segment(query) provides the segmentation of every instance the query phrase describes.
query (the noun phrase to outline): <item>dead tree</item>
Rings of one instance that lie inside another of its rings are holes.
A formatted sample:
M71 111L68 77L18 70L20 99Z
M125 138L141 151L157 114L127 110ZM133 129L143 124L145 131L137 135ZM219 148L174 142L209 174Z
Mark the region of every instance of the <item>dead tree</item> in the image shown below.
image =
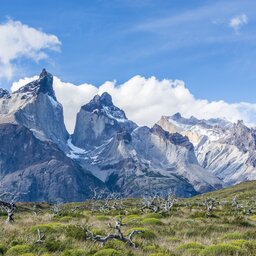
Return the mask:
M52 208L51 207L54 216L59 216L61 214L62 210L61 204L59 203L57 203L53 205Z
M154 196L144 197L143 200L142 204L141 211L144 211L146 209L150 210L154 212L155 212L155 213L160 211L160 207L159 203L160 199L159 196L155 195Z
M161 212L168 213L166 212L170 212L173 207L175 202L176 202L176 199L174 195L173 194L169 194L164 198L162 199L162 203L160 209L161 207Z
M208 198L207 200L206 198L205 204L207 211L207 216L211 216L213 215L213 211L216 207L218 203L216 200L217 199L212 198Z
M104 192L103 190L99 191L98 192L95 188L91 188L90 186L90 190L91 190L93 197L92 195L91 202L91 211L94 212L98 210L99 201L103 199L104 197Z
M0 201L0 209L6 212L7 214L6 224L7 223L13 223L14 221L14 212L16 211L17 207L15 203L14 202L16 198L17 200L17 195L11 194L13 193L7 193L7 192L0 195L0 199L3 199L1 200Z
M246 214L249 215L253 215L253 207L250 207L246 210Z
M235 209L236 212L239 208L239 203L237 199L237 196L234 196L232 200L232 207L236 208Z
M37 235L38 237L36 243L43 243L45 239L45 234L44 234L39 230L41 229L37 229Z
M173 207L176 200L173 194L171 193L167 194L169 195L164 196L160 197L162 196L155 195L150 197L144 197L143 200L141 210L143 211L146 209L148 209L156 213L165 213L170 212Z
M116 230L116 233L107 235L107 236L94 235L92 231L90 231L88 227L85 227L84 229L86 236L86 238L91 240L95 242L99 242L103 244L103 245L109 240L115 239L128 244L130 246L134 248L136 247L135 243L132 240L134 236L134 235L139 234L145 232L141 230L133 230L133 231L129 233L127 237L125 237L121 229L122 225L123 227L124 225L121 220L117 221L113 227L110 223L109 226L109 228Z
M101 190L99 191L93 188L90 188L93 196L92 195L91 202L91 210L92 212L97 211L103 212L105 213L110 211L111 210L124 210L125 207L124 207L121 195L118 193L112 192L114 193L109 193L109 192L105 190Z
M17 208L16 204L11 202L11 203L6 202L4 201L0 201L0 208L6 212L7 214L6 224L7 223L13 223L14 221L14 213Z

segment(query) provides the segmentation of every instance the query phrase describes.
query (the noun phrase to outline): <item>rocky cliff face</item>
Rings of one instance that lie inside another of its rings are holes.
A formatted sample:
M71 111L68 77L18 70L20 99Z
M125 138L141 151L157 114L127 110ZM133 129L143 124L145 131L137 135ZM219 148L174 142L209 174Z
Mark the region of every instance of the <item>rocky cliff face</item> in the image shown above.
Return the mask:
M252 180L256 179L255 157L256 157L255 151L256 135L255 130L245 126L242 121L239 121L235 124L220 119L200 120L193 118L186 119L180 116L180 114L169 117L162 117L158 124L165 129L173 132L177 131L188 136L195 147L196 156L201 166L209 170L217 177L224 181L225 185L233 185L248 180Z
M127 119L123 111L114 106L110 95L105 93L101 96L95 96L91 102L82 107L77 117L77 121L75 131L70 145L73 150L70 156L86 169L90 170L93 174L106 183L109 188L120 191L126 196L138 196L155 192L167 193L171 190L180 196L190 196L199 192L203 192L222 187L222 182L216 178L210 173L199 165L194 152L194 148L187 138L178 133L172 134L162 129L160 126L156 125L151 129L146 127L138 127L132 122Z
M92 175L84 170L69 158L59 149L57 145L49 141L42 141L35 137L33 133L24 126L12 124L0 124L0 174L1 180L0 193L7 192L14 192L19 195L19 201L42 201L55 202L82 201L91 196L90 186L98 188L104 187L104 184L97 179Z
M200 120L194 117L184 118L178 113L170 117L162 117L160 121L151 128L147 127L140 127L126 117L125 112L113 104L111 96L107 93L97 95L87 104L82 106L77 116L74 134L70 136L66 130L63 118L63 110L61 105L57 100L52 85L54 77L44 69L38 79L24 86L14 93L10 93L0 88L0 177L1 181L0 192L5 191L15 192L21 194L21 200L32 201L80 201L91 196L89 187L117 191L128 197L138 197L155 193L166 194L171 191L178 196L186 197L212 190L247 180L256 179L256 130L247 127L241 122L235 124L219 119Z
M17 91L11 94L1 88L0 93L0 178L1 184L0 189L0 193L6 191L19 194L19 200L30 201L48 201L53 202L80 201L88 198L91 194L89 187L101 188L105 188L104 184L90 173L82 168L65 154L68 152L67 140L69 136L64 125L62 105L58 103L52 87L53 78L51 74L43 70L38 80L32 82L22 87Z
M17 91L11 94L7 93L8 92L1 93L2 97L0 97L0 123L10 123L23 125L29 129L41 140L50 140L56 143L61 148L66 151L66 142L69 136L64 124L63 111L61 104L57 102L52 86L53 78L51 74L44 70L43 70L38 80L32 82L22 87Z
M111 138L118 132L123 130L132 131L136 126L136 124L126 118L125 112L113 105L111 96L107 93L103 93L101 96L97 95L86 105L82 106L80 111L77 115L77 117L74 134L72 136L72 143L76 146L83 148L89 148L93 146L99 146L107 140Z

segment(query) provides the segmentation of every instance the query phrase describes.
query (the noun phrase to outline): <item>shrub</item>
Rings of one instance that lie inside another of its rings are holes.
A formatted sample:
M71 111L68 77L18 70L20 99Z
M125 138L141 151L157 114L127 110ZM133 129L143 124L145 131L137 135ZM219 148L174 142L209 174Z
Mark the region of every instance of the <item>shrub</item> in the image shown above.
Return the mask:
M107 216L103 215L100 215L96 216L96 219L101 221L105 221L111 219Z
M238 256L245 255L244 253L246 252L239 247L234 245L228 244L219 244L215 245L212 245L207 247L201 251L200 256Z
M230 239L228 240L242 239L243 238L243 234L236 232L232 233L228 233L221 237L221 239Z
M85 233L82 227L75 225L70 225L65 227L66 236L72 238L73 238L77 240L85 240Z
M232 224L238 226L248 227L252 226L252 224L246 220L244 216L237 216L232 220L231 220L230 224Z
M188 243L181 245L176 249L179 253L184 252L189 249L198 249L200 250L205 248L205 246L201 244L195 242L191 242L189 243Z
M245 250L253 255L255 254L256 250L256 241L247 241L243 243L242 248L247 249Z
M104 246L106 249L109 248L117 250L125 250L126 248L125 242L124 244L122 241L116 240L109 240Z
M148 246L144 246L143 249L144 251L149 252L154 252L158 249L157 246L153 245L146 245Z
M30 253L29 252L31 248L30 246L26 245L16 245L12 247L7 251L6 255L9 256L16 256L21 255L26 253Z
M107 248L109 249L103 249L95 253L94 256L123 256L124 254L119 251L116 251L118 250Z
M167 253L157 252L159 253L154 253L148 255L150 256L171 256L169 255L171 254Z
M159 219L153 218L145 218L141 221L145 224L156 225L162 225L163 224Z
M150 213L146 215L145 214L145 218L154 218L159 219L164 217L160 214L158 213Z
M53 238L49 238L45 240L44 245L49 252L64 251L66 249L70 249L70 246L71 242L69 241L65 241L57 240Z
M206 213L202 211L203 212L195 212L190 215L189 218L195 219L198 218L205 218L206 217Z
M37 234L37 229L38 229L44 233L51 233L58 232L62 232L65 226L63 225L65 224L57 223L49 223L47 224L42 224L34 226L31 228L32 232L36 232Z
M245 240L241 239L239 240L234 240L229 243L236 246L242 247L245 242L248 242Z
M6 247L2 244L0 244L0 255L3 255L6 251Z
M66 251L61 255L64 256L86 256L90 255L89 253L81 249L71 249Z
M139 215L130 215L128 216L123 219L123 223L128 223L126 224L131 223L133 222L134 223L140 222L141 218Z
M186 256L198 256L200 253L202 249L190 248L191 249L186 250L183 255Z
M68 216L64 216L64 217L59 218L59 221L64 222L68 222L72 220L72 217Z
M98 228L91 228L90 231L93 232L94 236L95 235L105 236L106 234L107 233L103 230Z
M134 230L139 230L143 231L143 233L137 234L136 237L140 237L148 240L154 239L156 236L154 232L148 229L143 228L139 227L135 227L135 228L128 230L127 233L129 233L133 231Z
M256 232L254 231L248 231L244 234L244 238L247 239L256 239Z

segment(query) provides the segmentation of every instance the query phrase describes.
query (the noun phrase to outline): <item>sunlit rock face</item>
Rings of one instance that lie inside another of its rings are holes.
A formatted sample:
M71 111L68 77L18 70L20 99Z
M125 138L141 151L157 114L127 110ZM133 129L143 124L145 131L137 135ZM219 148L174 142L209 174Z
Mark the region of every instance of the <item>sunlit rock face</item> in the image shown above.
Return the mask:
M114 105L109 94L103 93L101 96L97 95L87 104L83 106L78 114L74 133L70 142L71 149L73 149L69 156L77 161L80 165L89 170L97 177L106 183L109 189L118 191L122 193L126 196L140 196L152 193L161 193L165 194L171 191L180 196L191 196L201 192L217 189L222 187L222 182L212 174L200 166L196 158L193 145L188 138L178 133L167 132L158 125L151 128L145 127L139 127L127 118L124 112Z
M18 200L23 201L46 201L53 202L82 201L91 196L91 191L90 187L99 188L105 188L104 184L90 173L85 170L66 155L69 150L67 143L69 135L66 130L63 118L63 110L61 105L57 100L52 86L53 76L44 69L38 79L22 87L17 91L11 94L4 89L0 89L0 174L1 180L0 192L10 192L18 195Z
M170 117L162 117L158 124L167 131L175 132L176 131L188 137L195 147L196 156L200 165L210 171L224 182L226 186L236 184L248 180L256 180L256 174L255 162L256 156L255 151L256 145L256 133L255 129L249 128L241 121L233 124L225 120L219 119L199 120L195 118L183 118L179 113Z
M130 132L138 126L131 121L127 119L127 118L123 110L120 109L113 105L111 96L107 93L103 93L101 96L97 95L86 105L82 106L77 116L74 134L72 136L72 143L77 146L83 148L87 148L93 146L97 146L101 145L106 141L113 137L117 133L123 130L129 132Z
M58 144L64 151L66 148L66 142L69 136L64 124L63 111L62 105L57 100L52 86L53 80L52 75L45 70L43 70L38 79L22 87L7 97L0 97L0 123L13 123L23 125L28 128L39 138L43 140L50 140Z

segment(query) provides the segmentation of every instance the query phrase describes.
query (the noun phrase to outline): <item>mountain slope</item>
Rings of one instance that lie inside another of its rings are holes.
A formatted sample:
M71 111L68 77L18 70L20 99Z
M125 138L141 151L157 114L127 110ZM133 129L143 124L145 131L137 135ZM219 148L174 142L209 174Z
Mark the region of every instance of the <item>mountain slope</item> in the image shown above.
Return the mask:
M100 96L96 95L92 101L82 107L78 115L75 129L70 146L73 150L69 156L76 160L80 165L89 170L96 176L107 184L109 188L120 191L126 196L138 196L155 192L163 193L167 193L171 190L180 196L190 196L199 192L203 192L222 187L222 182L213 175L199 165L194 153L194 148L187 138L179 134L170 134L157 125L151 129L146 127L138 127L131 121L127 119L123 111L113 105L110 94L105 93Z
M188 119L184 118L179 114L175 115L170 117L162 117L158 124L164 129L168 131L178 131L183 134L188 136L195 147L196 156L202 167L209 169L212 173L225 182L226 185L236 184L244 181L256 179L255 156L256 158L255 148L256 130L246 127L240 120L238 123L234 124L221 119L199 120L192 117Z
M51 202L82 201L91 196L90 186L97 187L105 187L101 182L90 174L86 172L69 158L53 143L49 141L39 141L30 130L23 126L12 124L0 124L0 174L1 180L0 193L9 192L19 194L19 200L24 201L46 201Z
M17 91L11 94L1 88L0 93L0 181L1 179L0 193L8 191L19 195L19 200L30 201L81 201L91 196L91 187L98 189L105 188L104 184L90 173L82 168L65 154L69 151L67 144L67 140L69 136L64 123L62 106L57 100L52 86L53 78L51 74L43 70L38 79L22 87Z
M45 70L43 70L40 75L38 80L32 82L22 87L18 90L11 94L5 92L0 93L0 123L10 123L23 125L32 131L40 140L50 140L56 143L61 148L66 151L66 142L69 136L64 124L63 109L61 105L57 100L52 86L53 80L53 76Z

